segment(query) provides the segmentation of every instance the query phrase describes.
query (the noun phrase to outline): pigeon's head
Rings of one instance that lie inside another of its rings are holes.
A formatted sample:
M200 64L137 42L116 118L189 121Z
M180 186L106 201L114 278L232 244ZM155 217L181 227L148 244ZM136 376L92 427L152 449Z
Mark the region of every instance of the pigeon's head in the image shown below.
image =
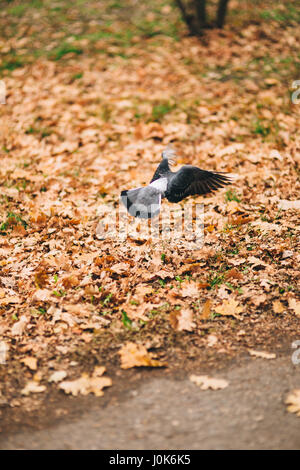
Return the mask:
M162 159L168 160L168 163L175 166L177 159L176 151L171 147L173 146L168 145L164 151L162 153Z

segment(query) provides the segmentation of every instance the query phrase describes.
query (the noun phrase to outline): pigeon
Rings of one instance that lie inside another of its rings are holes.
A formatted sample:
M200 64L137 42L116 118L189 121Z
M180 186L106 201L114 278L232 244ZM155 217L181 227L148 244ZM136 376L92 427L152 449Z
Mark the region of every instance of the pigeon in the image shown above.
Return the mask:
M189 196L194 195L202 195L210 193L228 184L232 181L231 177L227 174L219 172L203 170L195 166L189 165L184 165L176 172L171 171L170 166L176 162L176 154L173 148L167 147L162 153L162 159L155 172L151 180L149 185L135 189L125 190L121 191L121 200L130 215L139 218L148 219L153 218L160 213L161 201L165 197L170 203L177 203Z

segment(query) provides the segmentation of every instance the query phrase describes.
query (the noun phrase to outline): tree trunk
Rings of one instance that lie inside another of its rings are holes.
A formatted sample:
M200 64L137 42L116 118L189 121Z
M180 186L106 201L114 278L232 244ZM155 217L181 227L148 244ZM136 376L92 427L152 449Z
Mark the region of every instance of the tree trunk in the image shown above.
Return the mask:
M175 0L175 1L181 12L183 20L184 20L188 27L191 34L194 35L199 35L199 32L196 27L193 15L189 14L187 11L186 7L183 2L182 0Z
M219 0L219 2L217 14L217 19L216 23L218 28L222 28L224 26L225 18L227 10L227 5L229 0Z
M195 0L196 6L197 15L200 28L201 27L205 27L206 25L206 0Z
M174 0L180 10L182 15L183 19L187 25L191 35L200 36L203 34L203 29L216 26L219 28L223 27L227 10L227 7L229 0L219 0L216 18L216 21L211 25L207 23L206 6L206 0Z

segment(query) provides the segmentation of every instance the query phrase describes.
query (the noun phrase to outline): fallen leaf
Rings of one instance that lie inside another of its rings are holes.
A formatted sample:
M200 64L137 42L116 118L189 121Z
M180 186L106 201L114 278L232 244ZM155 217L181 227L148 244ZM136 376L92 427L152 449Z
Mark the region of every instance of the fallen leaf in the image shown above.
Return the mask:
M231 300L224 300L223 303L215 308L215 312L225 316L232 316L236 318L239 318L238 314L242 312L243 311L243 307L238 306L238 302L233 299L229 299Z
M256 306L258 306L265 302L267 299L267 298L266 294L261 294L257 296L255 296L251 299L252 303Z
M32 300L38 301L45 302L49 300L50 300L52 293L50 290L46 289L38 289L33 295Z
M201 319L206 320L210 318L211 316L211 300L209 299L208 298L204 304L201 314Z
M48 283L48 276L46 272L42 270L40 270L36 272L34 277L35 283L37 288L41 289L47 285Z
M195 327L196 325L193 320L193 311L190 309L182 309L179 311L175 311L171 312L170 317L170 321L171 325L175 330L180 331L186 330L187 331L192 331Z
M67 376L67 372L62 370L58 371L56 371L51 374L48 380L50 382L52 382L57 383L61 381Z
M294 256L294 252L290 250L284 250L282 253L282 259L284 259L289 258Z
M11 334L14 336L21 336L25 330L28 320L26 316L22 315L20 318L20 320L14 324L11 330Z
M0 305L7 305L11 303L20 303L21 301L20 297L16 296L6 296L2 298L0 298Z
M74 274L71 275L67 276L63 278L62 283L65 289L76 287L80 284L78 277Z
M74 396L78 396L78 394L87 395L91 393L98 397L103 396L103 388L111 386L112 382L110 378L106 377L101 377L105 370L105 367L96 367L91 377L88 374L84 373L79 379L71 381L64 381L59 384L59 388L67 394L71 394Z
M258 258L253 256L250 256L247 261L248 261L248 263L253 265L253 267L257 267L262 266L264 267L268 265L265 262Z
M208 334L207 341L207 345L208 347L212 347L218 342L218 338L215 335L211 334L209 336Z
M182 297L190 297L195 298L199 297L199 292L198 288L196 284L191 282L185 282L181 284L181 288L180 293Z
M300 316L300 302L295 299L291 298L290 300L289 298L289 308L293 310L294 310L294 311L296 315L296 316Z
M288 209L299 210L300 208L300 200L295 200L291 201L287 200L279 200L278 207L279 209L284 210L290 210Z
M278 300L275 300L272 304L274 313L282 313L285 309L284 305Z
M238 269L234 268L233 268L226 272L225 277L227 279L236 279L241 280L243 279L243 275Z
M286 399L285 402L288 406L287 405L287 410L291 413L295 413L296 415L300 417L300 389L296 389L289 393L289 394Z
M28 357L21 359L20 362L26 365L29 369L34 370L38 369L37 368L37 359L34 357L29 357L28 355Z
M38 385L40 384L33 380L31 382L30 380L22 390L20 394L28 396L31 393L40 393L46 390L46 387L43 385Z
M263 351L259 351L251 350L249 349L248 351L251 356L267 359L274 359L276 358L276 354L274 353L268 353Z
M226 388L229 384L229 382L228 381L223 379L213 378L207 376L203 376L191 375L190 378L191 381L201 388L201 390L206 390L210 389L214 390L218 390Z
M119 353L121 360L121 368L126 369L134 367L165 367L167 364L163 362L153 359L152 354L148 352L145 346L136 344L132 342L129 342L120 349Z
M118 263L114 265L109 268L114 272L118 274L123 274L129 272L130 268L130 265L127 263Z

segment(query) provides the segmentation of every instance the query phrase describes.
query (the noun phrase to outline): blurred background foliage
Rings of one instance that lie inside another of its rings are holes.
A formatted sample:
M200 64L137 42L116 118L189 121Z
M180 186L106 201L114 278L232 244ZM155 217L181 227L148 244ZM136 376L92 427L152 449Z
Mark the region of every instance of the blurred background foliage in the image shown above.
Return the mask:
M179 41L191 32L184 21L177 1L167 0L107 0L97 1L75 0L38 0L20 1L6 0L0 2L1 31L0 36L0 73L4 75L15 69L42 57L55 61L64 60L84 54L91 55L97 54L129 58L133 53L131 48L144 41L144 47L152 47L159 43L161 37L166 37L174 41ZM298 25L300 20L300 12L299 1L255 0L231 0L228 5L225 28L238 35L248 26L252 24L274 23L278 25L278 29ZM210 27L215 25L216 14L220 0L206 0L206 22Z

